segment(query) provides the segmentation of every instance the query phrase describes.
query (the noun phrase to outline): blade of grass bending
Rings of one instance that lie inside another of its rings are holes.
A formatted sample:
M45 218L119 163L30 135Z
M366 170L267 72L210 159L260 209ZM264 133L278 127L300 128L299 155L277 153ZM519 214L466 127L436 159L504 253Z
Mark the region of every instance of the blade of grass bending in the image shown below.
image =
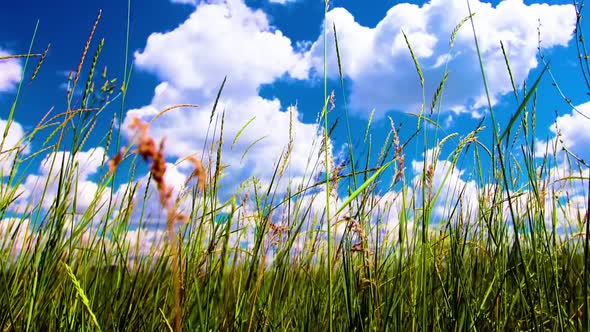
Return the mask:
M261 218L260 224L256 226L259 231L255 236L255 244L252 253L252 259L247 278L245 289L249 289L254 275L256 266L260 263L260 259L261 249L265 235L268 229L268 225L270 222L270 210L265 211L264 207L269 206L265 203L263 208L261 208L261 200L262 198L258 192L256 184L254 187L254 195L256 202L256 210ZM282 152L281 155L274 170L266 195L267 198L278 173L278 168L280 164L280 160L283 156ZM261 255L265 255L263 251Z
M200 105L192 104L177 104L179 105L175 105L168 107L161 111L156 114L148 123L151 124L157 119L166 113L172 110L180 108L198 108L199 106Z
M420 80L420 84L422 92L422 102L419 113L420 115L418 118L417 125L417 129L421 128L421 123L422 115L424 111L425 101L425 89L423 72L422 71L420 65L407 36L403 30L401 30L408 48L410 52L411 57L415 65L416 70ZM426 131L425 134L426 136Z
M220 97L226 82L227 78L227 76L225 76L219 89L214 103L210 117L210 125L212 121L218 104Z
M270 211L275 211L285 203L294 198L314 188L324 185L328 178L314 183L306 187L302 188L291 194L287 195L280 201L276 205L272 207ZM350 172L350 173L340 175L339 178L342 179L349 178L355 175L363 174L379 170L379 167L375 167L370 169L359 171L355 173Z
M424 88L424 77L420 65L407 36L403 30L402 29L402 33L404 37L406 43L410 52L410 54L415 65L417 72L419 76L420 82L421 87Z
M32 292L32 296L30 298L28 310L27 321L25 332L30 330L31 323L31 320L33 316L33 312L36 296L37 298L38 281L39 277L39 273L37 269L34 272Z
M205 142L204 140L202 152L204 153L206 151L206 147L208 143L209 133L211 127L212 121L216 112L217 107L223 90L227 79L227 76L225 76L220 87L218 91L211 111L209 125L208 125L205 137Z
M24 79L24 75L28 65L29 57L30 56L26 56L24 65L22 69L21 79L20 80L18 86L16 90L15 98L7 118L2 140L0 143L0 151L3 150L4 143L8 134L8 132L12 123L14 115L20 94L20 93ZM26 55L30 55L33 47L34 41L35 40L39 25L39 20L38 20L35 27L31 41Z
M451 34L451 37L449 43L449 47L452 48L454 47L454 43L458 34L459 31L463 25L475 15L475 13L471 13L471 14L463 18L455 27Z
M331 126L328 133L328 137L332 137L332 134L336 127L339 122L339 118L340 117L336 118L334 122Z
M473 34L473 39L475 44L479 65L485 92L487 102L490 114L492 125L493 135L493 139L494 143L492 146L492 157L491 164L495 166L496 160L496 142L499 142L498 137L498 133L497 124L494 113L491 99L489 86L485 71L483 60L476 31L474 22L473 17L475 13L472 12L471 7L469 0L466 0L468 11L470 15L468 20L470 21Z
M118 128L122 128L122 123L124 118L125 110L125 102L132 71L133 65L129 63L129 42L130 38L131 4L131 0L127 1L126 23L125 42L124 57L123 80L120 90L121 96L121 102L119 112L116 117L118 121ZM118 151L121 145L121 136L122 130L117 130L115 142L115 147Z
M83 304L91 318L93 324L94 324L98 331L102 331L101 330L100 326L90 306L90 302L80 284L69 265L61 261L62 266L65 268L68 275L76 290L77 295L79 296Z
M163 312L161 308L158 308L159 311L161 315L162 319L164 322L168 330L168 331L173 332L173 330L168 320Z
M392 164L397 160L397 158L390 161L381 167L356 190L343 202L340 208L336 211L334 215L338 215L341 211L365 189L373 182L374 182L376 178Z
M247 128L256 117L257 116L254 116L244 124L237 133L232 143L231 148L232 150L235 145L237 141L241 135L243 131Z
M511 128L526 106L529 100L534 94L541 80L549 65L548 63L542 71L531 88L528 92L523 101L520 105L516 112L514 113L509 122L508 125L500 137L498 142L504 141L503 140L509 132Z
M510 78L511 83L516 100L518 101L519 98L518 93L514 79L513 73L510 64L506 51L504 44L501 40L500 42L501 48L505 62Z
M240 163L241 163L246 155L253 146L260 141L269 136L267 135L264 136L259 138L253 142L247 147L242 155L241 160L240 158Z
M428 118L421 114L411 113L407 113L405 114L411 115L417 117L420 121L420 119L425 121L428 122L433 125L437 128L441 128L439 124L433 120L429 118Z
M354 175L356 172L355 160L353 155L352 146L352 136L350 131L350 127L348 113L348 105L346 100L346 96L344 86L344 81L342 69L341 57L339 48L337 32L336 27L334 22L333 27L335 42L336 53L338 62L339 76L341 88L343 99L344 108L347 130L348 152L349 153L350 163L353 175L353 182L355 189L357 186L357 182L356 175Z

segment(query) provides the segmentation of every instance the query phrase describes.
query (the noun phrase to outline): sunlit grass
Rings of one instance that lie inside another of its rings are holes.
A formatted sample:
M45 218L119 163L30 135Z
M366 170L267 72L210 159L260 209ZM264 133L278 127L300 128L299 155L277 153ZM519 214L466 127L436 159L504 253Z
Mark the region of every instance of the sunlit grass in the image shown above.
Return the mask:
M330 142L337 108L325 75L323 108L318 117L319 136L304 179L285 188L293 135L290 128L288 146L277 158L272 179L259 179L254 174L226 199L220 199L224 177L232 177L232 169L225 166L222 146L231 142L232 149L252 117L234 137L224 137L225 113L217 108L226 80L221 84L211 113L206 148L190 152L177 163L190 162L193 170L180 189L167 183L166 140L157 142L149 135L149 123L137 118L131 125L138 135L126 145L120 144L121 115L109 117L105 111L119 102L123 113L126 89L132 82L127 66L121 86L104 68L99 79L94 75L103 42L93 43L95 29L100 20L100 12L86 43L76 73L68 78L68 110L55 116L47 114L16 148L3 146L2 158L10 164L10 171L3 174L0 195L2 218L0 226L0 325L5 331L104 330L158 331L261 330L413 331L448 330L588 330L589 245L588 232L588 165L555 141L542 148L535 146L535 116L542 106L536 103L537 88L550 67L546 66L524 93L514 90L519 105L500 132L493 123L474 123L472 131L462 136L456 133L442 135L438 122L448 74L447 70L431 100L423 93L422 110L416 115L416 127L404 130L390 117L391 128L384 141L373 145L370 125L356 137L347 127L348 154L344 163L333 159ZM25 174L43 156L46 177L39 179L38 201L27 201L22 187ZM101 173L89 199L81 154L101 161ZM336 25L333 26L346 125L348 114ZM473 181L463 180L457 173L460 160L473 160ZM422 68L412 49L412 40L404 35L413 64L424 90ZM421 160L408 169L407 149L422 146ZM31 53L16 58L40 58L30 80L40 71L47 52ZM459 22L450 39L450 50L459 29L468 29L472 15ZM156 122L162 114L197 105L171 105L148 121ZM19 112L17 92L4 136L6 137L15 112ZM90 135L102 137L99 147L87 147ZM94 131L98 122L111 123L107 133ZM157 229L150 221L160 218L166 229ZM480 142L483 135L493 137L491 147ZM84 85L80 74L86 64L89 74ZM154 202L161 215L148 214ZM38 151L24 151L34 141ZM80 101L73 96L84 86ZM96 47L91 63L85 58ZM505 69L512 75L507 58ZM361 150L352 149L360 141Z

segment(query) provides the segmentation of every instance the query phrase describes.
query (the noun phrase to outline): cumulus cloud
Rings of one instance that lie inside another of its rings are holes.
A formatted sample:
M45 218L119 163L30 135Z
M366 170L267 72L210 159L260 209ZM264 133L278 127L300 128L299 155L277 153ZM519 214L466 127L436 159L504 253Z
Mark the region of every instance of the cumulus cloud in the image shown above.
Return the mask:
M346 223L337 221L346 214L346 211L339 214L335 215L336 210L342 206L342 201L334 192L328 197L324 187L321 190L315 193L305 195L299 198L298 203L300 205L300 209L304 212L305 217L302 221L304 222L303 230L308 231L314 231L320 229L327 232L326 211L326 203L328 198L330 202L330 215L331 221L334 227L332 231L340 237L344 232L346 227ZM298 211L293 213L299 214L301 212ZM287 215L282 219L287 219ZM296 216L291 216L292 218Z
M7 176L13 166L18 150L23 154L26 154L30 152L29 146L23 146L24 131L21 125L13 120L8 129L8 134L3 142L0 157L0 171L2 172L2 176ZM4 132L8 123L6 120L0 119L0 132ZM0 141L2 141L1 137Z
M15 88L16 84L20 81L21 77L22 68L19 61L15 59L6 59L4 60L0 60L0 93L10 91ZM9 55L10 54L0 48L0 57Z
M434 165L433 171L432 192L440 190L441 194L433 206L433 222L445 221L449 220L453 223L460 221L466 225L476 226L481 224L482 214L490 216L491 207L499 205L500 209L495 212L494 224L505 223L509 232L513 232L513 218L528 235L530 224L540 228L538 221L543 220L545 229L550 231L556 226L557 235L562 239L580 230L587 208L587 182L590 172L586 170L581 171L562 160L562 164L539 166L536 171L534 184L530 182L530 186L513 188L507 193L505 188L499 189L498 184L478 184L474 181L466 178L465 171L454 166L448 161L439 159L433 150L429 150L425 159L427 166ZM417 199L421 201L422 183L421 175L417 175L413 181ZM414 172L421 172L425 161L412 161ZM487 234L487 229L474 229L475 233L481 231ZM526 182L533 181L526 178ZM536 231L543 231L537 227Z
M481 188L478 187L475 181L469 180L465 180L465 171L457 168L450 160L440 159L440 152L436 149L429 149L423 155L423 160L413 160L411 163L412 170L415 175L412 181L417 201L422 202L423 189L426 185L426 192L429 197L434 197L438 194L437 200L433 202L432 211L432 218L431 222L435 223L461 219L467 222L477 220L479 204L478 199ZM424 169L428 175L425 180L423 179Z
M135 54L135 61L140 68L156 73L163 81L167 81L174 87L185 90L199 90L201 99L213 98L224 76L228 75L228 83L225 90L225 96L240 97L256 95L260 85L273 82L284 75L288 75L294 78L307 78L308 63L303 55L295 52L290 39L271 26L265 13L260 10L251 10L240 0L227 0L200 4L188 19L171 32L163 33L154 33L149 36L145 49Z
M133 256L142 257L142 256L155 255L159 256L163 252L167 236L166 232L161 230L155 230L143 228L129 231L125 233L125 241L129 247L129 251Z
M213 130L208 132L212 107L222 80L227 74L227 79L217 111L217 116L225 111L223 156L221 161L230 167L225 171L231 176L227 179L233 186L253 175L264 181L271 179L279 157L290 143L292 148L291 161L286 171L290 178L300 179L311 174L308 169L309 157L318 156L318 126L301 122L297 106L288 107L276 99L266 99L259 96L258 91L261 86L285 77L306 79L309 71L309 59L307 55L296 51L289 38L270 25L266 14L260 10L249 9L241 0L201 2L188 19L172 31L164 33L154 33L148 38L145 48L135 54L135 62L140 69L156 74L161 82L156 88L150 105L128 111L124 124L129 124L132 117L150 119L157 113L174 104L195 103L202 107L195 109L173 110L159 117L149 129L156 139L166 137L166 152L168 156L183 157L191 153L200 152L205 144L219 139L219 121L215 138L211 136ZM233 141L243 127L252 118L252 122L244 129L234 146Z
M360 112L367 112L373 108L377 109L377 115L383 115L386 111L395 110L418 112L422 101L420 82L401 30L405 32L424 73L427 98L431 98L444 74L444 68L447 61L450 74L445 86L443 111L468 112L477 117L487 105L471 27L468 23L458 33L453 49L449 54L449 40L455 26L469 14L465 0L433 0L421 6L405 3L393 6L375 27L366 27L359 24L345 8L333 8L327 15L329 38L333 39L332 22L336 25L344 74L351 80L351 107ZM500 46L500 40L504 43L515 79L519 87L538 64L536 57L538 41L537 29L540 20L542 47L566 46L572 37L575 23L575 11L572 5L524 4L522 0L504 0L494 7L487 2L471 1L476 29L493 103L512 89ZM311 48L311 60L313 68L320 73L323 69L323 38L321 35ZM337 59L334 43L330 41L328 53L329 75L334 78L338 78Z
M564 146L585 160L590 160L590 151L588 148L590 144L590 101L577 106L575 110L557 117L554 124L551 125L549 129L553 136L550 141L548 154L553 154L553 145L557 142L557 147L559 151L563 145ZM539 140L536 153L538 157L542 157L546 151L546 141Z
M586 212L587 207L588 183L582 179L590 179L590 171L569 154L569 152L587 163L590 159L590 133L590 101L577 106L569 112L557 117L554 123L548 128L551 134L547 140L540 139L536 140L535 153L538 160L547 158L547 164L541 171L540 167L537 172L542 172L543 181L547 191L547 198L546 207L547 211L553 211L552 196L557 198L556 214L561 225L563 220L575 221L580 219Z
M93 203L100 206L106 202L108 190L100 192L97 184L89 178L96 173L101 165L105 151L102 147L98 147L76 153L73 157L69 151L52 152L45 157L40 164L37 174L28 174L20 187L22 192L17 201L11 206L14 211L21 213L35 207L40 207L47 210L54 204L60 188L59 184L62 161L74 168L65 171L61 191L65 188L63 184L71 180L72 186L66 197L72 203L75 196L76 202L76 213L84 213ZM72 157L74 163L68 162Z
M165 229L167 211L161 204L159 194L155 183L152 179L148 189L148 183L150 180L150 174L145 174L136 181L130 184L125 184L118 188L114 200L118 205L122 202L126 205L131 200L134 209L131 213L129 223L133 227L144 227L154 229ZM186 215L190 215L192 211L197 216L202 205L200 202L195 202L196 197L192 195L190 183L187 183L189 171L184 171L178 166L171 163L167 163L164 178L165 183L172 189L172 198L176 207L176 212ZM130 196L131 192L129 190L129 185L133 186L134 195ZM195 206L193 209L193 202Z
M71 239L73 232L77 234L75 241L79 241L80 245L91 247L101 242L110 249L110 228L116 223L124 223L129 228L121 234L117 233L127 245L131 259L134 264L142 257L149 255L160 255L164 249L166 229L166 211L161 205L156 187L153 180L148 190L149 174L145 174L135 181L121 185L112 196L109 187L100 189L98 184L90 178L101 169L105 149L99 147L76 153L73 157L70 151L51 152L41 161L37 173L27 175L22 184L12 190L10 195L17 198L10 206L11 211L20 214L27 214L33 209L42 209L44 213L52 209L59 192L71 205L76 199L75 215L66 214L62 230L65 239ZM194 200L187 185L187 172L181 172L176 165L168 163L165 178L166 183L173 189L172 199L179 198L179 203L176 207L177 212L190 215ZM41 235L33 231L27 219L18 230L18 237L12 250L15 255L21 251L25 235L35 240ZM0 222L0 235L13 232L14 224L17 219L5 219ZM59 182L63 159L67 164L61 186ZM105 220L109 199L111 203L111 214ZM197 207L193 212L198 215L201 204L196 202ZM4 185L5 197L9 195Z
M31 230L30 219L10 218L5 218L0 220L0 238L3 239L0 243L0 251L8 251L14 257L24 251L30 251L37 241L38 235Z

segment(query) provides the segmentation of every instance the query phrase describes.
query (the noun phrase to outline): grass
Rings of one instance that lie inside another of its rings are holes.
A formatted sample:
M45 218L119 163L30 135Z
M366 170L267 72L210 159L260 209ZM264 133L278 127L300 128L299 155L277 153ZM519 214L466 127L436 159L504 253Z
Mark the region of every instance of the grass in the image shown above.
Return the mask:
M391 128L375 159L369 124L363 137L354 137L348 127L348 108L343 105L348 132L348 164L337 164L331 155L329 140L334 127L335 100L324 75L324 105L317 124L323 131L316 147L322 158L310 158L308 175L299 185L280 190L292 148L292 138L276 161L274 177L265 183L254 176L226 201L218 199L224 177L232 174L223 164L222 145L230 140L233 147L251 118L235 137L224 137L224 114L216 108L223 95L224 79L212 110L204 152L186 156L195 168L178 197L166 181L165 141L157 142L149 135L149 123L136 119L132 125L138 136L126 146L122 146L119 132L127 87L133 83L127 58L121 87L103 71L99 80L94 75L103 44L99 42L89 66L86 57L92 49L95 27L100 23L100 12L85 45L75 76L70 75L67 112L53 116L46 115L17 148L2 153L13 165L2 178L1 193L0 325L4 331L71 330L177 331L244 330L339 330L363 331L470 330L493 331L518 330L588 330L588 295L590 259L588 209L588 166L568 150L560 151L557 144L545 147L544 156L536 156L535 123L537 88L551 68L547 64L535 82L521 96L512 82L519 105L505 128L498 133L493 119L490 132L482 121L466 136L451 134L441 138L438 123L448 71L444 75L431 101L424 95L416 127L402 143L401 130L391 118ZM84 209L80 209L81 161L75 155L85 151L88 137L99 134L103 138L103 175L97 183L97 194ZM45 165L51 171L40 191L45 199L18 207L18 213L10 213L22 192L23 175L36 157L52 152ZM150 241L141 230L148 225L147 206L154 191L168 228ZM424 157L421 174L408 179L404 151L420 137L424 139ZM478 187L454 180L453 168L466 158L473 158ZM28 54L13 56L26 59L39 58L30 80L34 80L48 52L32 53L32 43ZM425 81L410 38L404 36L423 90ZM342 101L346 100L336 25L332 25L339 64ZM25 147L42 133L47 134L38 151L25 155ZM74 97L85 63L89 68L80 102ZM135 174L147 164L150 178L142 189ZM117 103L121 101L121 115L109 119L104 111ZM458 24L451 37L450 48L459 29L470 28L464 23L473 22L471 15ZM98 121L111 123L108 133L94 133ZM124 191L114 192L117 177L128 181ZM4 137L19 106L17 92ZM197 105L183 104L164 109L160 114ZM492 146L486 146L478 138L492 134ZM439 155L446 145L456 146L447 157ZM436 202L445 202L443 213L435 212ZM318 180L311 176L321 171L326 177ZM353 151L354 143L362 145L363 151ZM574 205L580 191L585 199ZM581 62L581 70L587 67L587 58ZM507 58L506 69L513 76ZM72 153L56 153L68 148ZM318 201L322 209L312 208Z

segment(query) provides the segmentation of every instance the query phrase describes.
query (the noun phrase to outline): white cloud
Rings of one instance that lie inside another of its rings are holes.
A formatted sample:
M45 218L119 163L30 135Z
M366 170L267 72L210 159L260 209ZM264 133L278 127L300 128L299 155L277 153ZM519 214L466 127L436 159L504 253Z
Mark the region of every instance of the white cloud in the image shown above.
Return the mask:
M8 134L3 143L0 156L0 171L2 172L2 176L8 175L12 167L16 157L17 152L20 148L22 154L26 154L30 152L30 147L22 145L24 136L24 131L21 125L13 120L8 130ZM0 133L4 134L8 121L0 119ZM3 140L0 137L0 142ZM1 71L1 64L0 69Z
M468 21L459 32L452 53L448 55L449 41L454 27L469 14L465 0L432 0L421 7L406 3L393 6L374 28L361 26L345 8L335 8L326 15L329 26L328 58L329 76L338 78L337 59L333 40L332 23L336 24L344 74L352 80L351 107L359 112L367 112L375 107L379 116L392 109L414 112L418 112L423 97L417 74L401 30L405 31L422 68L425 77L427 105L443 76L445 60L449 60L450 74L444 91L444 109L456 112L469 112L476 117L487 106L471 26ZM572 37L575 21L574 8L570 5L524 4L522 0L504 0L494 7L490 4L477 1L471 1L476 29L493 101L497 103L498 97L511 91L511 85L500 46L500 40L504 43L516 82L520 85L538 64L536 57L538 41L537 26L540 19L542 47L567 46ZM320 73L323 69L323 39L321 35L311 49L313 67Z
M76 213L83 213L90 207L93 202L99 206L106 201L108 190L105 190L97 202L96 197L99 193L97 184L88 178L97 172L103 159L104 151L103 147L99 147L84 151L79 152L73 157L74 163L68 162L71 158L71 153L67 151L52 152L46 156L40 165L38 174L29 174L21 185L23 193L11 208L16 212L21 213L28 209L39 206L46 210L53 205L58 193L61 167L63 159L70 168L75 164L75 170L71 171L65 170L61 191L67 187L63 184L70 180L72 186L66 197L72 203L75 196L76 199Z
M159 256L163 251L166 245L167 235L166 231L160 230L154 230L143 228L138 229L126 232L124 240L129 247L129 252L133 257L152 256Z
M460 215L464 221L472 221L477 220L479 204L478 199L479 189L475 181L468 180L464 180L465 172L453 165L451 161L439 159L439 153L434 149L430 149L423 154L424 160L420 161L413 160L411 163L413 174L416 174L413 179L414 189L418 201L422 201L424 167L426 162L426 172L431 172L431 181L426 180L426 191L432 197L439 195L432 208L432 222L437 222L451 219L458 220Z
M0 241L0 248L2 251L6 250L10 252L13 257L21 253L23 250L28 251L32 250L37 240L38 236L37 234L31 231L30 219L10 218L5 218L0 221L0 237L3 241Z
M149 36L145 49L135 54L135 61L140 68L154 72L164 81L168 82L174 87L185 90L198 90L200 99L209 99L214 97L224 76L228 75L228 83L225 90L225 96L239 97L257 95L257 90L261 84L271 83L282 76L287 74L295 78L307 78L308 63L302 54L295 53L291 41L278 30L271 27L264 12L250 9L240 0L228 0L209 3L201 3L188 19L171 32L163 33L154 33Z
M171 0L172 3L185 4L195 5L197 4L198 0Z
M15 59L6 59L4 60L0 60L0 93L10 91L15 88L16 84L21 80L21 76L22 68L19 61ZM7 56L10 54L0 48L0 56Z
M545 168L543 174L538 174L537 186L540 202L531 187L519 188L518 192L510 191L512 206L508 203L508 195L504 189L497 195L495 204L501 204L501 216L496 212L496 222L500 221L506 223L508 228L512 228L512 212L519 223L525 223L528 227L528 221L531 216L538 218L542 212L547 229L551 229L553 221L564 232L575 230L578 219L578 214L584 215L586 208L584 184L578 180L560 181L568 176L588 178L588 172L578 174L564 164L549 169ZM427 170L430 165L434 165L432 176L432 196L440 189L440 194L437 200L433 203L431 221L435 223L451 220L454 225L460 220L466 225L474 226L481 223L480 209L486 210L482 213L489 214L497 186L492 184L485 184L479 185L473 180L466 180L465 171L456 167L449 161L441 159L433 150L428 150L425 157ZM413 179L415 198L417 202L422 202L422 176L424 161L413 160L412 165L413 173L417 175ZM485 233L488 229L482 229Z
M155 183L152 178L149 189L146 193L146 189L150 175L146 174L131 185L137 185L134 197L130 197L126 192L128 184L119 187L115 196L115 200L119 205L121 201L127 202L131 199L134 203L134 207L129 222L133 226L145 227L161 229L165 228L167 212L165 207L161 206L160 197ZM172 163L167 163L164 178L165 183L172 188L172 198L175 202L178 197L178 205L175 212L187 215L191 213L194 198L190 191L190 187L185 186L188 176ZM199 201L196 201L194 212L197 216L202 205Z
M550 141L548 154L552 154L554 141L556 138L558 142L557 147L559 151L563 145L570 150L577 154L585 160L590 161L590 151L588 148L590 145L590 101L575 107L577 111L573 110L569 113L557 117L555 123L551 125L549 129L554 136ZM542 157L546 149L546 141L538 141L536 153L538 157Z
M304 221L303 231L314 231L313 225L317 223L317 229L321 229L327 232L326 213L326 203L328 198L324 187L322 187L320 191L316 193L305 195L299 198L300 210L308 212ZM333 193L333 194L329 196L330 208L330 218L333 228L332 228L335 235L340 236L344 233L346 226L346 222L338 222L346 214L346 210L337 215L334 214L342 205L342 200ZM284 216L283 220L289 217L288 216Z
M216 136L212 138L213 129L207 134L212 106L221 82L227 74L227 80L217 112L225 111L224 138L222 162L228 165L228 180L234 188L240 182L253 175L266 182L271 179L278 159L289 143L290 122L292 126L293 137L291 162L286 174L292 178L301 179L305 176L314 176L307 168L309 156L313 166L319 148L317 126L301 122L299 110L295 107L287 108L277 99L266 99L259 96L258 91L261 85L271 83L286 76L298 79L307 79L309 61L305 54L297 52L289 39L269 24L266 14L259 10L252 10L239 0L201 2L188 19L172 31L165 33L153 33L148 39L145 49L135 54L136 63L139 68L156 74L162 82L156 87L151 104L128 112L125 121L127 125L133 115L148 119L173 104L194 103L202 105L197 109L172 110L159 118L150 126L150 132L157 139L166 136L166 154L179 158L202 150L206 139L209 144L219 138L219 121ZM232 142L242 127L253 117L256 118L243 131L236 145L232 148ZM242 155L249 146L258 139L262 139L251 147L242 160Z
M274 3L284 5L298 1L299 0L269 0L270 3Z
M400 191L389 191L381 195L375 195L373 200L374 204L372 220L372 225L378 229L383 245L399 241L400 228L405 223L407 237L412 238L414 223L414 213L410 212L411 205L411 199L414 192L412 188L407 187L405 195L405 205L404 202L404 194ZM370 234L376 234L375 231L371 231ZM373 239L375 243L377 239Z

